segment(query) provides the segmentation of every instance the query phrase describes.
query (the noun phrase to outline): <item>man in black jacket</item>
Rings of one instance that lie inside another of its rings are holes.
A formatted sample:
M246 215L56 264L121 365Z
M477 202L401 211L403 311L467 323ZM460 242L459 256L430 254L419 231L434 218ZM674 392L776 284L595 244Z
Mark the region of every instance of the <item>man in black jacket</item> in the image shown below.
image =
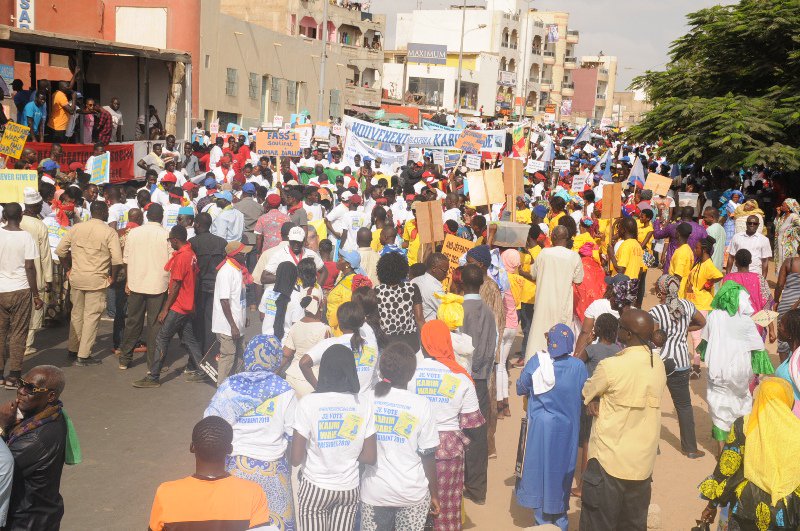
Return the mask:
M59 491L62 472L65 461L67 426L59 398L65 386L64 372L56 366L42 365L34 368L22 377L17 392L16 399L0 406L0 424L3 436L14 458L14 476L6 529L40 531L58 530L64 512L63 501Z

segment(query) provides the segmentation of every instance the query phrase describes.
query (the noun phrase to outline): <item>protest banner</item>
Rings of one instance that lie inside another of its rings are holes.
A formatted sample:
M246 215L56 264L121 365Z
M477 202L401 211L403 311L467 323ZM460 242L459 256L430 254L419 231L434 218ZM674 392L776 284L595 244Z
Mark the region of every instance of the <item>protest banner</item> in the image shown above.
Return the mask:
M539 160L529 159L525 171L529 173L534 173L544 171L545 163Z
M524 174L523 164L521 160L514 158L507 157L503 159L504 195L516 196L524 194L523 185L523 172Z
M301 156L302 152L300 145L300 139L298 133L291 131L281 130L256 133L256 151L259 156L290 157Z
M278 128L282 128L284 123L284 119L283 116L277 115L276 114L273 118L273 123L274 127Z
M451 234L445 236L441 252L448 258L449 264L449 268L447 280L448 284L452 277L452 273L459 265L459 261L462 256L477 244L473 241L458 237Z
M443 240L444 236L442 214L442 203L440 199L435 201L420 201L416 202L415 214L419 239L421 244L426 244L438 242Z
M480 154L469 154L465 157L467 169L480 170L482 158Z
M554 160L553 162L553 166L556 171L561 172L559 171L569 170L571 166L571 162L568 160Z
M474 206L480 206L498 203L503 203L505 200L502 170L498 168L489 170L473 172L467 173L467 182L469 191L470 203Z
M482 150L483 140L481 136L476 131L468 129L464 129L459 136L454 147L467 153L478 153Z
M5 169L0 171L0 203L10 203L14 202L19 203L23 203L23 192L25 187L30 187L38 190L38 173L34 170L21 170Z
M366 155L373 159L380 158L384 167L391 168L395 163L399 166L405 165L408 159L408 151L394 152L384 151L371 147L357 137L350 135L346 141L343 153L342 160L345 164L350 166L351 168L355 168L355 155L360 155L363 159Z
M120 184L135 178L134 157L135 146L145 146L153 143L143 142L134 143L112 144L107 145L105 149L110 154L109 173L111 184ZM70 163L77 162L84 164L93 153L93 144L62 144L62 153L58 160L62 173L68 173ZM29 142L24 146L35 151L39 160L50 157L52 143L35 143ZM149 151L143 149L142 157ZM145 173L142 169L142 178ZM87 168L88 172L92 168Z
M672 184L672 178L663 176L653 173L648 173L644 186L644 190L653 190L654 195L666 196Z
M428 130L451 131L460 131L464 128L458 129L460 128L451 127L444 125L442 125L432 121L423 119L422 121L423 129Z
M20 157L30 131L29 127L10 121L6 123L4 135L0 141L0 155L17 159Z
M92 164L92 168L87 168L91 173L90 183L98 185L105 184L110 182L110 152L106 152L99 156L95 156Z
M621 216L621 206L622 186L621 182L607 185L603 188L604 192L602 202L601 219L607 219L612 220Z
M220 121L216 120L212 122L211 123L209 127L209 131L211 135L214 135L219 133L219 122Z

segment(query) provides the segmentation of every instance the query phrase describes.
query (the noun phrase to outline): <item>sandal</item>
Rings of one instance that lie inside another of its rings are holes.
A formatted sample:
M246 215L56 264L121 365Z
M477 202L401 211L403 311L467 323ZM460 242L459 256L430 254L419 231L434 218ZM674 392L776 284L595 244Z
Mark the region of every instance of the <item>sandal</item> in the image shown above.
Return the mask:
M5 377L4 384L5 388L9 390L15 390L19 388L20 382L19 378L13 376Z
M699 365L693 365L691 369L690 378L691 379L695 380L699 380L701 375L701 370Z

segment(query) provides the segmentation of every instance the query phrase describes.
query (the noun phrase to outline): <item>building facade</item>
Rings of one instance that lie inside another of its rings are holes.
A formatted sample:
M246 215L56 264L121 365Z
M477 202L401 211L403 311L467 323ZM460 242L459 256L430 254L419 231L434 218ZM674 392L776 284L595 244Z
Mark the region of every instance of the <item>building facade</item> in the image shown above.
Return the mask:
M645 116L654 106L647 100L646 95L643 91L636 91L623 91L614 93L613 98L612 126L620 128L627 128L637 124L643 120Z
M617 57L600 54L596 56L582 56L580 62L580 68L573 72L575 96L573 100L572 111L573 118L577 121L591 120L598 125L607 125L611 124L613 95L616 87L617 67Z

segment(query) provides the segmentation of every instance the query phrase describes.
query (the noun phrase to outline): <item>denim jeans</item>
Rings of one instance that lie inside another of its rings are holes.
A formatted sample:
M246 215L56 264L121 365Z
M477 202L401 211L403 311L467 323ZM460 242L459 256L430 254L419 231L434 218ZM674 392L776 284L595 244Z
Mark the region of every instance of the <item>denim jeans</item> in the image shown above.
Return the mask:
M177 331L181 341L186 347L189 352L189 358L187 364L187 370L195 370L199 368L202 357L201 346L194 333L193 320L191 314L183 314L170 310L167 315L156 337L156 345L153 362L148 374L150 378L158 379L167 355L167 350L170 342Z

